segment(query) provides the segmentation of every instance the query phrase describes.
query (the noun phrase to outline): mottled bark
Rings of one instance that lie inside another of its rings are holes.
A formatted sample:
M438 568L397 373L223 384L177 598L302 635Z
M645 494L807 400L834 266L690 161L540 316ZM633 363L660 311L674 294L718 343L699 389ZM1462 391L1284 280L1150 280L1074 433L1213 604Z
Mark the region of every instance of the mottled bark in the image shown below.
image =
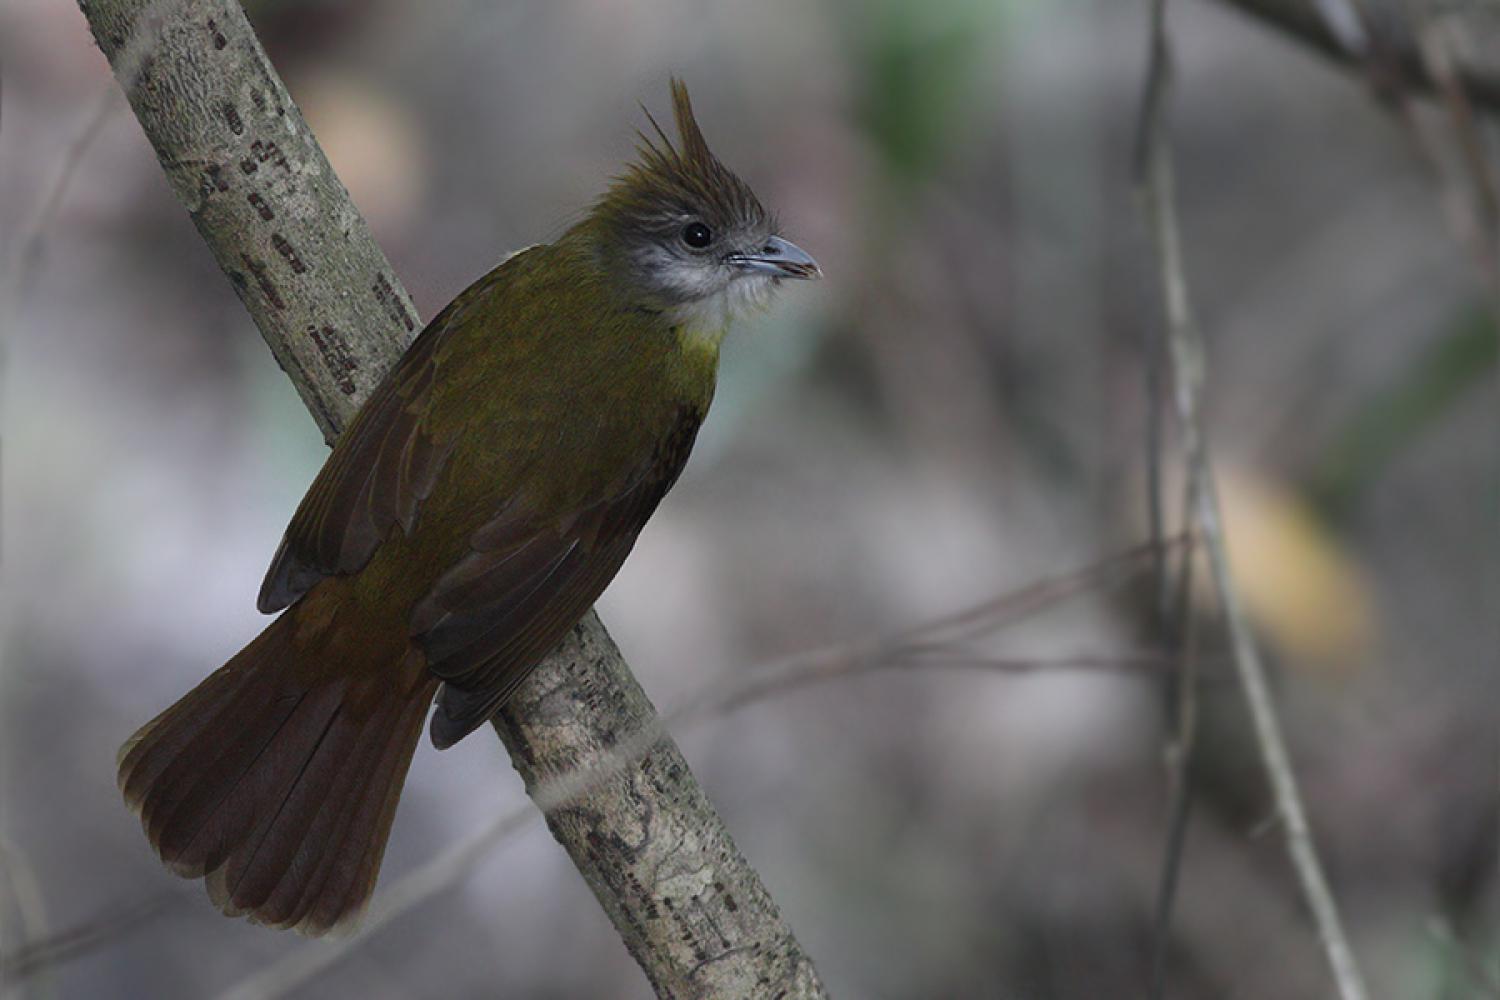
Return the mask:
M237 3L227 0L84 0L82 7L177 195L330 442L421 326L416 311L276 74ZM801 951L757 875L745 862L599 620L591 612L524 685L495 724L528 788L659 994L674 997L823 997L811 960Z
M811 962L787 928L759 878L750 870L639 685L624 667L618 650L593 613L570 633L522 694L501 711L494 724L558 841L564 845L661 997L813 998L825 996Z
M171 185L330 444L421 325L417 313L235 3L186 0L81 3L96 40L111 63Z

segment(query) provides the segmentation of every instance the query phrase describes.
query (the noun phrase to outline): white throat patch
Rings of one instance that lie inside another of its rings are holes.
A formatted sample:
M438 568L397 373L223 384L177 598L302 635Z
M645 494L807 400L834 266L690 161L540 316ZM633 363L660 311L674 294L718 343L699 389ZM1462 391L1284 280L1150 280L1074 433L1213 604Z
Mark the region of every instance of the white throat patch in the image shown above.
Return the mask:
M720 288L705 295L693 298L673 308L669 314L674 324L679 327L684 338L717 347L736 318L764 309L768 305L777 281L772 276L756 273L736 274Z

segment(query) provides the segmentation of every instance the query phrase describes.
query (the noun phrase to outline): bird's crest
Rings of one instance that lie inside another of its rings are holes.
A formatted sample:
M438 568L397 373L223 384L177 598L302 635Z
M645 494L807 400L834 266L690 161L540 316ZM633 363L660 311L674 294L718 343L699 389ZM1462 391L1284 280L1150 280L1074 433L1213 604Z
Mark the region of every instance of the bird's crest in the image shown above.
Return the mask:
M705 216L710 225L723 229L762 223L769 217L752 190L714 155L696 121L686 85L674 76L671 81L672 104L678 139L675 145L650 111L643 108L654 135L637 130L637 160L615 179L595 208L596 215L610 221L639 225L654 231L679 226L684 216Z
M676 149L667 135L648 108L641 106L655 133L656 140L637 129L638 151L644 161L664 166L675 160L683 164L718 165L718 161L709 148L695 117L686 85L680 78L673 77L670 82L674 118L680 138L681 150Z

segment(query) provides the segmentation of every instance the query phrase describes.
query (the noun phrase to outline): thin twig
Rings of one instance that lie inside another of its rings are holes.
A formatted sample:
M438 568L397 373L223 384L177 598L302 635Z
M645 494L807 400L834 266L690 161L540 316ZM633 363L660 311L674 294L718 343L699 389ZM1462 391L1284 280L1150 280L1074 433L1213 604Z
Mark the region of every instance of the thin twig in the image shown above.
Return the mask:
M22 229L0 281L0 393L6 382L5 375L11 342L23 312L23 304L43 255L46 239L89 147L100 133L116 101L115 88L109 87L103 93L78 134L67 146L61 162L30 220ZM24 854L18 846L7 842L0 851L0 866L21 918L23 943L46 935L42 889L31 873ZM8 613L0 610L0 634L8 634ZM0 670L0 690L8 682L10 672Z
M1463 200L1467 205L1460 235L1470 247L1485 281L1496 316L1500 318L1500 198L1470 97L1456 67L1456 60L1443 23L1414 11L1420 22L1417 32L1423 64L1442 96L1459 149L1460 156L1469 180L1469 196Z
M1147 653L1041 658L952 657L934 645L931 659L912 654L922 637L951 630L957 622L972 628L988 613L992 630L1089 590L1121 583L1143 569L1152 547L1140 546L1080 570L1038 582L956 613L872 640L857 640L820 648L761 667L727 672L723 681L686 700L680 708L664 715L662 725L674 728L712 719L806 686L889 669L960 669L1021 675L1053 670L1091 670L1133 674L1157 672L1168 664L1161 656ZM238 1000L285 996L345 958L402 915L455 884L499 846L538 817L532 809L522 808L502 815L484 829L438 854L379 893L359 930L349 938L305 947L226 991L220 1000ZM545 815L580 797L650 750L661 730L641 731L616 747L610 756L531 789L531 798Z
M1171 91L1171 77L1163 72L1160 86L1151 91L1152 101L1142 108L1143 131L1149 137L1146 200L1149 224L1155 242L1167 321L1170 364L1185 461L1202 484L1194 514L1228 627L1233 657L1254 725L1255 734L1283 830L1285 843L1301 892L1311 912L1341 1000L1364 1000L1367 992L1315 846L1266 673L1229 564L1224 527L1203 428L1201 405L1205 369L1203 340L1191 308L1176 215L1175 182L1165 116ZM1153 0L1151 61L1169 58L1170 46L1165 0Z
M1150 673L1166 666L1167 660L1152 652L1048 658L1000 658L971 652L961 657L956 628L969 638L994 631L1082 593L1121 585L1140 573L1157 547L1144 544L1070 573L1044 579L959 611L873 640L857 640L817 649L763 666L724 672L724 680L691 698L665 717L666 725L690 725L814 684L890 669L950 669L1018 675L1058 670L1076 670L1131 674ZM225 997L283 995L330 967L396 919L454 883L514 833L524 828L539 814L528 807L504 815L380 891L356 934L334 944L303 947L280 963L229 989ZM23 977L44 966L72 960L107 942L111 936L133 929L104 914L3 959L3 968ZM569 783L557 782L535 789L534 800L545 814L609 775L608 764L618 768L640 757L656 734L648 731L618 748L611 760L571 774ZM143 904L135 926L155 918L161 911ZM90 947L71 948L68 942L86 937ZM1170 552L1179 542L1170 537L1163 545Z
M811 685L888 669L955 669L1015 675L1063 670L1091 670L1114 673L1153 673L1168 663L1155 652L1051 658L997 658L975 653L957 657L961 642L1023 620L1077 595L1124 584L1143 572L1159 547L1146 543L1060 576L1048 577L965 609L873 639L837 643L760 666L723 672L724 680L693 696L665 717L667 726L689 726ZM356 934L330 948L325 945L300 949L280 964L229 990L227 996L275 996L308 981L369 940L390 923L452 884L538 814L524 808L506 814L381 891ZM641 755L658 733L646 731L617 749L609 761L570 775L570 783L551 783L534 791L534 801L546 813L609 775L609 765L622 766ZM70 950L63 945L78 934L77 928L33 945L28 951L47 955L39 963L63 963L86 953L87 949ZM1178 538L1167 538L1161 548L1189 553ZM94 947L107 940L109 931L88 934ZM85 926L111 925L110 917L100 916ZM155 911L141 914L142 923L157 915ZM22 959L20 954L5 959L7 966ZM28 963L27 974L38 964Z
M24 226L0 287L0 309L7 310L0 325L0 344L4 344L44 253L46 239L79 167L118 104L119 95L135 86L151 49L156 44L166 7L184 0L154 0L142 13L137 26L118 55L114 66L117 83L104 85L83 127L64 151L62 162L49 187L37 203L37 208L28 224Z
M0 280L0 394L3 390L10 346L24 311L24 304L44 256L47 239L86 154L100 134L118 104L119 91L112 85L105 85L76 136L63 151L61 162L12 248ZM27 965L25 956L42 954L33 948L37 940L66 943L66 938L47 934L42 914L44 903L41 886L36 882L19 846L6 842L0 852L0 868L4 868L24 924L23 942L16 955L23 968L34 971L49 967L54 960L51 952ZM144 56L155 39L149 38L133 39L121 54L117 70L120 81L132 85L139 75ZM8 982L15 976L7 959L0 980ZM0 635L8 634L8 623L0 609ZM0 690L9 679L9 671L0 666ZM153 8L178 0L157 0Z
M1415 69L1393 61L1389 52L1383 54L1388 64L1383 71L1387 84L1383 93L1411 146L1437 187L1446 222L1458 242L1471 254L1484 280L1493 311L1500 317L1500 199L1485 151L1468 78L1461 74L1442 24L1420 7L1416 0L1407 0L1406 6L1416 29L1412 49ZM1448 113L1468 185L1451 176L1438 138L1424 124L1414 108L1413 91L1417 84L1411 73L1416 72L1436 91ZM1360 6L1359 15L1368 23L1368 13ZM1370 60L1381 57L1372 51Z
M1416 41L1409 36L1386 31L1372 38L1367 18L1361 25L1364 33L1349 35L1342 30L1351 20L1341 16L1335 25L1328 16L1329 9L1316 0L1222 0L1225 4L1239 9L1278 29L1284 35L1339 61L1371 72L1379 78L1377 84L1383 95L1390 81L1385 78L1393 72L1416 87L1426 90L1435 90L1436 82L1425 71ZM1475 63L1458 66L1455 71L1475 103L1492 113L1500 110L1500 75L1492 66ZM1350 41L1363 42L1363 48L1350 48Z
M1172 921L1183 864L1193 796L1191 767L1195 745L1197 709L1196 629L1191 595L1194 548L1192 541L1192 514L1202 482L1196 470L1190 470L1182 508L1183 532L1189 542L1181 547L1175 601L1166 550L1160 546L1153 566L1156 584L1154 626L1161 646L1176 655L1177 670L1165 679L1165 699L1172 724L1164 754L1169 788L1167 826L1153 918L1150 1000L1160 1000L1164 995ZM1165 474L1162 459L1166 392L1163 375L1165 346L1159 326L1151 325L1144 367L1148 410L1146 442L1148 505L1152 540L1163 537ZM1163 107L1162 95L1174 71L1163 23L1165 7L1153 7L1148 32L1148 55L1141 107L1145 110L1137 124L1133 174L1137 192L1147 191L1153 139Z
M548 811L566 806L648 752L654 740L649 732L620 746L610 761L579 769L533 793L534 802L550 804L542 813L523 807L506 813L475 834L446 850L397 880L380 894L356 933L347 939L304 947L220 994L218 1000L267 1000L288 995L345 958L395 920L459 882L496 849ZM1129 675L1158 670L1170 665L1162 656L1145 653L1118 655L1086 655L1040 658L879 659L859 656L836 660L809 659L760 683L746 682L724 697L695 700L692 710L670 713L664 723L675 726L705 721L814 684L892 669L954 669L1020 675L1060 671L1095 671Z
M1129 674L1156 673L1171 665L1170 659L1158 653L1134 651L1120 654L1082 654L1042 658L974 656L909 656L874 653L805 661L746 682L724 696L714 708L715 713L726 714L751 704L807 687L842 678L878 671L920 669L948 669L1012 675L1021 675L1064 670ZM692 716L704 715L703 709L694 709Z
M1194 799L1193 764L1195 759L1200 677L1197 618L1192 602L1192 575L1195 547L1186 545L1178 568L1177 611L1169 620L1167 641L1175 653L1177 669L1171 676L1169 693L1173 724L1165 754L1169 779L1168 824L1154 916L1151 1000L1160 1000L1165 996L1167 963L1173 914L1185 855L1187 834ZM1184 517L1191 517L1201 485L1195 475L1188 483Z
M31 942L0 959L0 979L12 986L47 968L54 968L92 953L146 926L157 917L165 913L179 895L172 893L162 893L125 905L116 906L87 921L41 939Z
M1175 536L1133 547L1066 574L1047 578L924 624L899 631L879 641L899 641L936 640L949 643L973 638L1017 621L1059 601L1084 591L1109 587L1130 580L1141 573L1146 557L1156 558L1159 552L1177 550L1182 546L1183 537Z
M344 959L400 917L459 882L496 849L545 814L583 796L649 752L660 733L645 732L619 746L610 760L578 769L532 793L533 802L549 804L541 813L528 807L517 808L398 879L381 892L354 936L304 947L219 994L219 1000L267 1000L288 995ZM958 669L1016 675L1078 670L1128 674L1158 670L1168 665L1164 658L1146 653L1120 656L1087 655L1049 658L886 659L863 657L829 660L810 658L759 683L752 679L724 696L695 699L692 708L667 715L663 724L676 726L709 720L810 685L891 669Z
M667 725L690 725L811 685L890 669L949 669L1014 675L1066 670L1135 674L1160 670L1168 661L1153 652L1041 658L999 658L974 652L959 657L960 642L1014 623L1078 595L1123 584L1141 572L1158 547L1146 544L1115 554L1081 569L1043 579L962 610L873 639L849 641L809 651L762 666L724 672L725 680L690 698L664 718ZM248 983L261 996L267 984L286 983L288 989L311 978L401 915L449 885L536 814L526 808L509 814L380 891L356 934L333 947L309 945L283 963L296 974L267 970L225 994L242 997ZM533 799L544 813L561 805L643 754L659 733L648 732L620 747L611 759L534 790ZM6 969L29 974L41 964L70 960L86 952L65 947L66 941L83 936L96 943L106 940L111 925L121 932L130 929L102 916L58 934L4 960ZM159 911L142 905L141 921L151 920ZM1168 552L1180 546L1177 537L1163 543Z
M47 933L46 905L41 882L28 858L6 837L0 835L0 868L5 874L4 882L20 919L20 933L23 948L29 942L42 939ZM9 992L9 977L0 976L3 992Z
M219 994L217 1000L265 1000L285 996L332 968L394 921L456 883L474 869L501 844L528 827L541 815L529 805L514 809L398 879L380 893L354 935L316 944L306 944Z
M118 102L118 90L112 85L107 85L77 135L66 148L60 165L28 224L23 227L21 236L0 286L0 305L6 312L4 322L0 322L0 342L6 342L43 255L46 239L79 167L88 149L100 133Z

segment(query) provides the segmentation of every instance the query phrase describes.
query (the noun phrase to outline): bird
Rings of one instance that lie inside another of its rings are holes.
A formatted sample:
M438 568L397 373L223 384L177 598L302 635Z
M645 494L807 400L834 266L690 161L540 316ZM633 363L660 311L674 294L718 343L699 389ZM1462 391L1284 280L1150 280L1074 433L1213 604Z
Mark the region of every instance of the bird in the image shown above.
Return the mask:
M765 306L782 282L822 276L815 259L786 238L752 189L712 153L695 118L687 87L674 76L670 84L676 143L647 111L651 131L637 130L636 157L581 218L554 241L516 252L463 291L422 330L342 433L289 523L258 594L258 610L280 615L228 662L126 740L118 756L118 785L162 862L177 875L204 880L210 898L225 914L314 936L355 926L371 897L408 769L430 710L429 737L438 750L450 747L490 719L606 588L685 464L715 391L721 343L735 318Z

